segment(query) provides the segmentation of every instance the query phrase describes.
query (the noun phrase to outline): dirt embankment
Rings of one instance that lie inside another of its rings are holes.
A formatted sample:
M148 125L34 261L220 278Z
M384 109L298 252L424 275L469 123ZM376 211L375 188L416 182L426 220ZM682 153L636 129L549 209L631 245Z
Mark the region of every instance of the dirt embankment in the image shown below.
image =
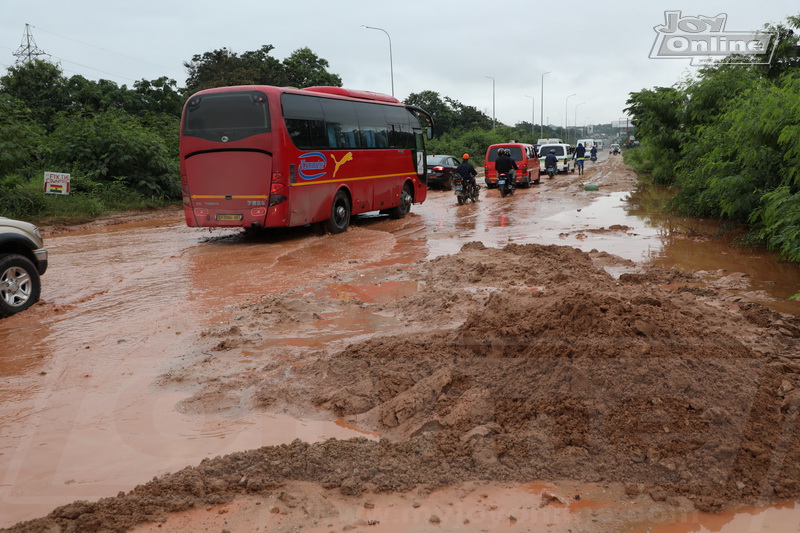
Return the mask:
M704 287L691 275L651 268L615 279L602 268L624 262L611 255L558 246L510 245L499 251L470 242L459 253L419 264L407 270L385 267L385 281L417 280L418 291L391 303L374 303L305 288L241 305L230 323L207 331L205 354L163 376L161 386L191 389L194 394L179 407L197 413L247 409L279 410L302 414L322 411L383 436L378 441L365 438L267 447L208 460L99 502L77 502L56 509L46 517L17 525L9 531L122 531L138 523L162 519L168 513L228 502L245 495L267 495L293 482L312 482L347 495L428 488L479 480L526 482L557 479L623 484L628 496L647 495L658 501L687 497L700 510L800 496L800 439L796 439L800 401L800 320ZM241 349L259 345L289 324L297 331L311 331L332 314L356 311L397 321L393 332L300 350L276 344L258 356L258 370L242 372ZM340 283L355 283L359 274L338 275Z

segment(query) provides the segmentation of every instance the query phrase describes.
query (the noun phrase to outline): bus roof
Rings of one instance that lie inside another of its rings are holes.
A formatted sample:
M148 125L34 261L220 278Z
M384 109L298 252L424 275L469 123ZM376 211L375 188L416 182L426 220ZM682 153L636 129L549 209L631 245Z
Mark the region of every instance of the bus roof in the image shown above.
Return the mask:
M374 101L379 101L393 103L401 103L397 98L385 94L368 91L347 89L339 87L327 86L315 86L302 89L301 90L335 95Z

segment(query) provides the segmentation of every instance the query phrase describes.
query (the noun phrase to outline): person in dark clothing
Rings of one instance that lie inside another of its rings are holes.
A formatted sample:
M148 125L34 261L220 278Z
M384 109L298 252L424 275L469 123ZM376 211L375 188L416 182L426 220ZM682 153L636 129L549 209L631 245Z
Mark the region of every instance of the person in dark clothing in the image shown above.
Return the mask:
M545 158L545 170L551 167L557 172L558 166L558 159L555 152L555 149L550 149L548 153Z
M515 179L515 175L514 170L519 169L516 163L510 156L510 150L502 148L498 150L498 156L495 162L495 166L498 176L501 174L509 174L512 180Z
M590 151L590 158L592 161L596 161L597 159L597 150L596 146L592 146L591 150Z
M578 174L581 175L583 174L583 169L584 161L586 150L582 143L579 143L573 155L573 159L576 160L576 165L578 169Z
M465 182L473 180L477 176L477 172L473 165L469 161L469 154L465 153L462 157L462 161L456 169L456 173L460 175Z

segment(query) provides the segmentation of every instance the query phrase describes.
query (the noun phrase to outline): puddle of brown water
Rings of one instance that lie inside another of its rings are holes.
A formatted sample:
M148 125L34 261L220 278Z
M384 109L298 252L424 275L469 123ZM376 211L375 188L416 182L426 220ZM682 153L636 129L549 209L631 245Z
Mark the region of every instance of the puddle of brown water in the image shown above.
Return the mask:
M401 221L375 217L356 220L354 228L342 235L317 237L307 231L283 232L258 237L227 230L211 234L177 224L149 221L48 237L52 264L44 280L43 303L23 314L0 321L0 358L3 375L16 378L0 392L0 526L48 513L54 506L78 499L95 499L129 489L155 475L199 462L205 456L300 438L313 440L315 435L354 435L332 422L322 429L314 422L246 415L235 418L178 414L173 407L180 397L151 391L151 385L175 358L194 351L197 334L220 317L235 312L240 302L304 286L337 273L375 266L403 265L459 250L464 242L479 240L490 246L529 242L563 244L586 250L598 249L636 260L668 258L674 248L680 256L693 257L695 252L681 251L686 239L671 236L658 222L628 211L624 194L591 195L576 192L574 203L552 200L546 187L518 191L512 199L488 194L476 205L457 206L452 193L431 194L427 202ZM392 328L393 318L366 314L323 315L315 336L311 329L292 332L291 341L305 350ZM326 290L376 303L415 292L415 285L372 278L368 272L360 282L343 282ZM749 272L737 266L698 262L696 268ZM751 276L760 281L769 260L754 258ZM768 287L783 287L784 282L769 274L763 281ZM788 270L786 283L797 288L797 270ZM492 531L519 526L489 521ZM613 224L627 229L608 230ZM250 347L254 355L262 347Z
M608 252L639 263L651 261L666 268L712 271L709 279L726 275L739 271L751 277L752 288L747 290L747 296L781 312L800 314L800 300L788 301L788 297L800 291L800 265L778 262L777 255L758 250L741 249L733 245L729 239L687 238L687 224L691 224L692 232L713 237L719 233L719 224L665 217L651 210L628 192L601 193L590 197L577 192L571 204L562 198L556 199L546 188L521 190L511 200L487 196L476 205L454 206L448 196L432 194L425 206L431 211L423 213L428 234L428 258L455 253L469 240L481 240L487 247L502 247L511 242L519 244L533 243L571 246L588 252L594 249Z
M53 507L79 499L95 500L128 489L157 475L199 462L202 458L302 439L308 441L366 435L333 423L249 413L233 418L179 414L174 405L186 395L153 392L151 386L176 358L191 352L201 329L248 297L282 291L351 267L346 260L321 269L311 256L335 251L344 242L364 252L363 258L380 257L393 247L393 237L382 232L353 230L336 242L319 239L305 249L306 240L288 237L284 246L250 244L243 235L220 236L199 246L207 237L177 225L165 228L153 221L139 223L136 229L122 232L123 226L104 227L101 232L71 233L47 239L52 261L44 282L43 302L25 313L0 322L0 337L11 341L0 345L0 372L18 377L0 392L0 527L48 513ZM378 323L349 318L330 319L331 337L345 335L337 327L356 335L373 334ZM310 334L295 344L306 346L325 341ZM283 273L269 278L273 268Z
M274 494L261 497L244 497L226 505L171 515L165 523L143 525L132 530L137 533L227 530L231 533L259 531L304 531L314 533L349 530L383 533L431 532L454 531L469 533L516 531L546 531L550 533L564 533L583 530L591 522L593 505L590 499L574 500L563 487L543 483L520 486L511 486L494 483L475 482L423 492L415 491L403 494L366 494L359 497L346 497L335 491L324 491L312 484L294 483ZM292 495L310 495L309 500L301 502L302 512L287 506L280 493ZM592 488L602 498L603 488ZM604 507L603 503L594 501L594 507ZM563 499L565 503L556 502L552 497Z
M800 531L800 508L797 502L787 502L766 507L753 507L732 511L724 511L718 514L694 513L679 516L668 522L631 529L629 533L785 533Z
M741 231L725 231L721 221L690 219L663 215L659 210L669 196L668 192L652 185L630 195L626 210L659 231L663 247L650 250L650 259L656 264L665 268L675 268L688 271L707 271L707 280L714 280L736 273L746 274L751 287L745 290L737 291L778 311L796 314L800 314L800 301L787 299L800 291L800 264L781 262L778 255L762 249L743 248L733 241Z
M328 295L340 299L349 301L357 298L365 302L376 303L384 303L397 300L403 297L415 294L418 290L419 281L413 280L411 281L389 281L361 284L350 283L348 284L332 284L328 286Z

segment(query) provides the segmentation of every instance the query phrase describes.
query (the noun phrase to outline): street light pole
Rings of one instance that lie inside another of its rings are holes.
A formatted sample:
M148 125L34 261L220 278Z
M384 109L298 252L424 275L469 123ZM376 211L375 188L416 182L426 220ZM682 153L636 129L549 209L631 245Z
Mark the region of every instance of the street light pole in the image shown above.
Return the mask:
M540 128L540 137L543 137L543 126L544 122L543 107L543 90L544 76L552 71L546 71L541 76L541 86L540 109L540 117L542 121Z
M577 131L578 129L577 116L577 108L581 105L585 104L587 102L582 102L578 104L576 104L574 112L574 122L576 133L576 142L578 137Z
M392 45L391 38L388 32L381 28L362 25L362 28L377 30L384 32L386 34L389 41L390 63L391 88L391 93L394 97L394 92L393 69L393 62Z
M564 126L564 142L568 142L567 136L567 132L566 132L568 125L568 114L567 116L568 110L568 101L571 97L576 95L578 93L574 93L567 96L565 102Z
M534 135L534 124L535 116L534 118L535 110L535 101L534 97L527 95L525 95L526 97L531 98L532 102L532 117L531 128L531 132L532 138Z
M494 78L490 76L484 76L487 78L492 80L493 94L493 127L494 129L496 125L495 110L495 78Z

